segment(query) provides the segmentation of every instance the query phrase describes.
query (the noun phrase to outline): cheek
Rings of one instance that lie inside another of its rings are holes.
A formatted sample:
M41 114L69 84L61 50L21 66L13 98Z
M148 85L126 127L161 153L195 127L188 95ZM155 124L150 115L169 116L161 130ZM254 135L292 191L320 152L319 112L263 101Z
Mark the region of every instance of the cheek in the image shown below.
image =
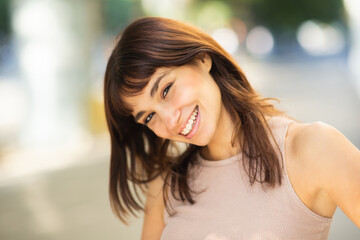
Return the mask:
M155 125L150 126L150 128L158 137L163 138L169 138L169 133L165 126L162 122L158 121L154 124Z
M201 87L197 82L195 78L194 81L190 82L190 81L185 84L181 84L183 85L177 87L174 91L172 102L173 102L174 106L179 106L189 104L193 102L196 98L198 94L198 91Z
M174 91L174 96L172 100L172 102L173 106L178 107L180 107L188 104L194 97L194 93L192 89L183 88L181 89L177 89L175 93Z

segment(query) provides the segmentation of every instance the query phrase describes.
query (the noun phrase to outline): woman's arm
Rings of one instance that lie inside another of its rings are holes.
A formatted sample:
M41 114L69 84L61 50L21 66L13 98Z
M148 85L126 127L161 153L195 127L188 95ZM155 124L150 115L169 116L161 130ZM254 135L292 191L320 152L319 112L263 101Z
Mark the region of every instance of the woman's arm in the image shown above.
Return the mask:
M299 164L298 165L302 172L302 179L303 181L308 183L309 189L313 189L318 202L328 203L328 210L333 206L339 206L346 215L360 228L360 151L342 134L334 128L326 124L319 122L310 124L299 124L294 133L291 150ZM321 211L321 206L317 207L314 198L314 202L307 201ZM302 180L298 178L298 182Z
M147 198L145 206L145 210L143 226L141 240L159 240L161 236L163 230L165 226L163 215L164 213L163 188L164 181L161 176L156 178L156 179L149 183L149 188L147 194Z

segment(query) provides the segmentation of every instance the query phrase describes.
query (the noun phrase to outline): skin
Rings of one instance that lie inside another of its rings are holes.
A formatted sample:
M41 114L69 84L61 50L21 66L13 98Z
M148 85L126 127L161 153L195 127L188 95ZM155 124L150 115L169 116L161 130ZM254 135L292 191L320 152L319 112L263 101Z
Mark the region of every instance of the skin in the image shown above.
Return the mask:
M318 214L325 217L332 217L337 207L340 207L345 214L360 228L360 151L342 134L334 128L326 124L319 122L309 124L303 124L295 123L289 128L286 140L286 147L285 151L286 165L289 176L294 189L300 198L309 209Z
M229 115L222 104L220 90L210 74L212 60L207 54L204 58L195 59L195 63L175 68L160 68L156 71L143 91L143 92L136 96L125 99L133 107L133 115L137 116L139 112L145 112L137 121L144 124L146 118L151 116L151 120L146 125L159 137L182 142L189 143L200 146L204 146L201 153L204 158L211 160L220 160L231 156L240 151L239 146L231 147L231 131L234 127ZM184 128L189 118L197 105L199 109L199 124L193 137L189 138L180 133ZM151 94L151 90L157 79L165 74L159 84L158 90L152 98ZM164 92L171 83L172 84L169 90Z
M231 146L232 132L228 130L233 128L233 124L221 101L221 97L219 89L209 73L211 66L211 59L206 56L196 60L196 64L183 66L171 69L167 68L159 68L152 77L148 85L140 95L126 100L133 106L134 117L140 111L146 112L138 121L142 123L149 114L155 113L148 126L157 136L202 146L201 153L206 160L219 160L231 157L240 151L239 145ZM295 191L304 204L313 212L324 217L332 217L337 207L341 208L346 215L360 228L360 151L343 135L336 129L326 124L319 122L308 124L294 122L289 126L285 141L285 149L286 169L293 187ZM164 205L162 192L163 180L159 177L150 183L145 206L145 214L142 235L142 239L159 239L165 226L163 217L164 211ZM196 106L199 106L200 118L199 127L192 138L187 138L179 133ZM149 96L151 89L156 79L167 71L171 71L161 80L158 90L153 97ZM173 82L172 86L167 93L166 98L162 97L163 89Z

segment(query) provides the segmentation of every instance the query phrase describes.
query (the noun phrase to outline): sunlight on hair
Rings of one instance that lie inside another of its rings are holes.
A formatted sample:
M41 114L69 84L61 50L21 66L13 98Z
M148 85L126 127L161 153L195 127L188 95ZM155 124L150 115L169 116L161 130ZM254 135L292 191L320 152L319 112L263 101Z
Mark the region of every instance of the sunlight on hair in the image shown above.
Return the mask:
M342 51L345 45L345 40L343 35L341 31L333 26L328 24L310 20L305 22L301 24L297 31L297 39L302 48L309 54L315 56L336 54Z
M216 29L211 35L225 50L231 54L233 54L237 51L239 44L238 37L236 33L232 29L228 28L218 28L220 29Z
M254 56L259 57L264 57L270 54L274 47L274 40L273 36L269 30L263 26L257 26L250 30L246 39L246 47L249 52Z

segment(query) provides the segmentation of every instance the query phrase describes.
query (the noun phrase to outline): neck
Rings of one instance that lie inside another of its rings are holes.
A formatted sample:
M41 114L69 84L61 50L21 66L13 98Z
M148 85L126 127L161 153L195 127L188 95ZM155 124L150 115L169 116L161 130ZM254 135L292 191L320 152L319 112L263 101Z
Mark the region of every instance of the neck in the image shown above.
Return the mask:
M219 121L218 127L215 133L212 141L206 146L201 149L200 153L203 158L209 160L221 160L226 159L235 155L239 153L241 149L240 150L240 145L238 141L235 141L234 145L232 145L232 137L235 129L235 125L231 118L229 114L224 107L222 107L220 116Z

